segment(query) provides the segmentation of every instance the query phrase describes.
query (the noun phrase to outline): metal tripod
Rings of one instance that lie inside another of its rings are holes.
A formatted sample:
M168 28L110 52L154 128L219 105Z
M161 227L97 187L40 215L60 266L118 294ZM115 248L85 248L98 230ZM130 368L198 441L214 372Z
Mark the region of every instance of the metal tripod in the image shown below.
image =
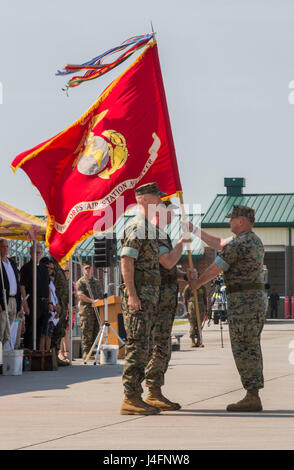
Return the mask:
M213 318L215 324L220 324L221 341L221 347L224 348L223 335L223 323L227 317L227 302L226 295L224 287L219 279L215 283L215 291L212 297L213 299L210 305L210 317L208 325L210 324L212 313L213 311Z
M108 269L110 268L105 268L104 273L105 274L104 281L105 290L104 297L104 322L102 327L99 332L84 362L85 365L97 344L97 349L93 365L96 365L97 363L98 356L100 353L103 337L107 346L108 342L108 328L112 329L111 330L122 344L123 347L125 344L124 342L108 321L108 300L107 302L109 285L108 280Z
M220 326L221 338L221 347L224 348L223 335L223 327L221 317L219 321Z

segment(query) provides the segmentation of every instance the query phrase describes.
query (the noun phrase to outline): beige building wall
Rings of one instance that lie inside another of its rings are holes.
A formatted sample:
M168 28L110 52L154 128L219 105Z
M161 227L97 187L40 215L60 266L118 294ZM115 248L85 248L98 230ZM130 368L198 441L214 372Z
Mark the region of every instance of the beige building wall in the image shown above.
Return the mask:
M289 245L289 237L288 228L281 227L274 228L268 227L270 228L254 228L255 233L260 237L265 247L268 249L271 247L273 251L278 251ZM206 229L205 227L205 231L210 234L218 237L225 238L229 237L233 235L229 228L212 228ZM294 242L294 229L292 229L292 246Z
M294 295L294 287L293 283L294 277L294 229L291 229L292 247L291 252L289 249L289 229L286 227L269 227L267 228L254 228L254 232L261 238L265 248L265 263L268 269L268 281L270 285L275 287L280 294L280 299L278 313L278 318L284 318L284 295ZM217 237L226 238L233 236L229 227L227 228L215 228L203 229L208 233ZM204 259L199 262L199 271L202 266L206 268L209 263L213 261L212 259L215 255L214 250L208 250L206 247ZM290 253L291 259L289 257Z

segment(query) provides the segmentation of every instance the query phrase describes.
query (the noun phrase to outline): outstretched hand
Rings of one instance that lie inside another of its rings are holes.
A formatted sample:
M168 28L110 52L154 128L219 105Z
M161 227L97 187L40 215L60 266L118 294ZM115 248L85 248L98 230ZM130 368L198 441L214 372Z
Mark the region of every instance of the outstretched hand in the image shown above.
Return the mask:
M196 290L200 288L202 284L200 282L198 279L193 280L189 281L190 288L193 290Z
M196 269L194 268L187 268L186 274L189 282L198 278L198 273Z
M188 244L192 242L192 239L190 234L186 232L185 234L184 232L179 240L179 243L183 243L182 244L186 243Z

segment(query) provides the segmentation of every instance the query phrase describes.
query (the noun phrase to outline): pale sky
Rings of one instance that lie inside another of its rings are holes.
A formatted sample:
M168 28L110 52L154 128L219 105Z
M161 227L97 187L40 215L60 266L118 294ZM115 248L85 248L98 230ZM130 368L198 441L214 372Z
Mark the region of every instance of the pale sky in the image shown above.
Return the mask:
M68 98L61 90L69 76L56 78L55 72L67 63L81 63L94 57L132 36L151 32L150 19L157 34L158 47L185 202L202 204L202 211L206 211L217 193L224 193L224 177L246 177L246 193L260 193L293 192L293 148L294 106L289 103L289 83L294 80L294 2L290 0L157 0L140 1L63 0L11 0L2 4L0 16L0 35L1 45L0 80L3 90L3 102L0 106L0 135L1 185L0 200L34 214L44 214L44 202L22 169L13 174L9 166L16 155L50 138L70 125L94 103L106 86L134 60L134 56L118 68L101 78L71 90Z

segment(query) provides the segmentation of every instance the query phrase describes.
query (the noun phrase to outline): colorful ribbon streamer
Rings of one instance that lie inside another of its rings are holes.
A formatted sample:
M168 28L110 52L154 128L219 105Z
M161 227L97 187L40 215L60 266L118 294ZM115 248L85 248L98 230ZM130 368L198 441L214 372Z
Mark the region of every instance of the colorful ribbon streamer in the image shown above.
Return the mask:
M128 58L136 51L140 49L146 45L155 34L145 34L147 35L135 36L130 38L125 41L119 46L115 47L96 57L80 65L70 64L66 65L63 70L57 70L56 76L65 75L81 71L86 70L85 74L80 76L75 76L71 79L70 79L66 85L66 89L75 87L86 81L92 80L101 76L118 66ZM115 60L112 62L107 64L103 64L105 59L115 53L122 51L130 46L130 48L122 54Z

